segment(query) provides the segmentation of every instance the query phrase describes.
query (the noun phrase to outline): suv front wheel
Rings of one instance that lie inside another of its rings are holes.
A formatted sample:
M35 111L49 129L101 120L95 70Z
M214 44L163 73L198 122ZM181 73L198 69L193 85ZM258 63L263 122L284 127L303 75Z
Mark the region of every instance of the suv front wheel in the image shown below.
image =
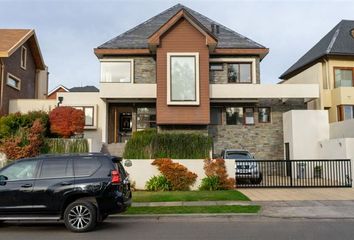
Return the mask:
M97 220L97 211L95 207L91 202L82 200L78 200L68 205L64 213L64 221L66 226L70 231L75 232L86 232L91 230L96 226Z

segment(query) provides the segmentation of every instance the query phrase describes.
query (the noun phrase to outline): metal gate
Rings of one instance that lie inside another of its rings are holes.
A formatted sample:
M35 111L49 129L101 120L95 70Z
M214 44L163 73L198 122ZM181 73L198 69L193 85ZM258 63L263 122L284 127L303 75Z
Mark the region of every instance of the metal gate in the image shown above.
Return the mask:
M299 188L308 187L352 187L352 180L351 161L347 159L341 160L235 160L235 171L236 187L241 188L286 188L295 187Z

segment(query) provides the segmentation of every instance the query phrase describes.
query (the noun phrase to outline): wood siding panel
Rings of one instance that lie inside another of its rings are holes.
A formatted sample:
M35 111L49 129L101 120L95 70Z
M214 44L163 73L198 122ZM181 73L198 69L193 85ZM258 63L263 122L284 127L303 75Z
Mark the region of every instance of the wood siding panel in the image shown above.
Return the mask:
M28 41L24 45L27 49L27 64L26 69L21 68L21 46L8 58L4 58L5 67L4 76L3 105L1 110L1 114L7 114L9 110L9 99L30 99L35 98L36 90L35 91L36 83L36 67L32 52L29 46ZM11 87L6 84L8 72L21 80L20 86L21 84L20 90L15 89Z
M185 19L181 19L178 23L167 32L161 39L160 45L157 49L157 124L162 125L166 124L187 125L200 125L209 124L210 120L209 83L209 51L206 45L205 36L202 34ZM200 94L200 105L196 106L175 106L167 105L167 52L199 52L199 68L200 84L199 88Z

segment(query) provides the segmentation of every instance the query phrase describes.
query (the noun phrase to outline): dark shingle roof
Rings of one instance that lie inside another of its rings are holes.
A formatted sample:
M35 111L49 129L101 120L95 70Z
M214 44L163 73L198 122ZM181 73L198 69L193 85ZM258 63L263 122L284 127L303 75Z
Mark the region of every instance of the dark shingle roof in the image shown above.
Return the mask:
M74 87L69 90L69 92L99 92L99 89L97 87L93 86L86 86L82 87Z
M230 29L210 19L195 11L180 4L178 4L170 8L155 16L141 24L114 38L98 47L100 49L143 49L148 48L148 38L155 32L171 18L181 10L183 9L190 14L205 27L211 32L211 24L219 25L219 34L217 34L218 42L217 48L265 48L265 47Z
M354 38L351 34L351 32L354 28L354 20L342 20L313 47L304 55L293 65L280 76L281 79L284 79L294 72L326 55L354 55Z

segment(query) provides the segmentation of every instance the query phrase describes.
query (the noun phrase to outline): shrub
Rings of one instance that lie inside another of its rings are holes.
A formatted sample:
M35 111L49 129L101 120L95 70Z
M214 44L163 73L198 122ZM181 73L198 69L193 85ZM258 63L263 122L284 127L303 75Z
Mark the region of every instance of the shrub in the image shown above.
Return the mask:
M158 133L154 130L148 130L135 132L132 137L125 146L124 154L124 158L129 159L138 159L161 158L190 159L199 159L208 157L211 146L211 138L202 134L190 133Z
M2 139L13 136L21 129L24 128L30 128L33 124L36 119L40 119L42 125L45 130L49 129L49 118L47 113L43 111L34 111L30 112L26 113L28 114L15 113L0 117L0 138Z
M146 184L146 190L151 191L170 191L172 188L171 184L167 179L165 176L161 175L157 176L154 176L149 179Z
M199 190L204 191L213 191L218 190L219 184L219 177L217 176L208 176L210 177L203 178L201 184L199 188Z
M148 159L152 158L151 144L153 140L156 136L158 132L154 129L146 129L148 130L134 132L133 135L130 140L126 144L124 152L123 157L127 159Z
M204 160L204 170L207 177L217 177L218 179L218 183L217 190L224 190L233 189L235 184L235 179L233 178L229 178L229 177L226 170L225 161L224 159L208 159ZM210 180L206 180L204 181L208 181Z
M76 133L82 133L84 128L85 120L84 111L80 110L70 107L62 106L64 107L58 107L52 110L49 115L50 125L50 129L51 133L56 134L61 137L68 138Z
M157 159L152 162L152 165L157 165L158 169L166 178L171 184L172 188L171 190L181 190L181 191L185 190L189 190L191 185L195 183L197 176L195 173L188 171L188 169L184 166L178 163L174 163L171 159L167 159L165 158L163 159Z
M45 146L43 152L48 153L85 153L89 152L89 148L87 139L73 139L53 138L48 138L44 140Z
M28 157L32 157L36 156L40 154L43 143L43 137L45 129L40 119L38 119L33 122L33 125L29 128L24 128L20 130L18 134L8 138L4 139L1 145L0 150L5 153L8 159L15 160L22 158Z

